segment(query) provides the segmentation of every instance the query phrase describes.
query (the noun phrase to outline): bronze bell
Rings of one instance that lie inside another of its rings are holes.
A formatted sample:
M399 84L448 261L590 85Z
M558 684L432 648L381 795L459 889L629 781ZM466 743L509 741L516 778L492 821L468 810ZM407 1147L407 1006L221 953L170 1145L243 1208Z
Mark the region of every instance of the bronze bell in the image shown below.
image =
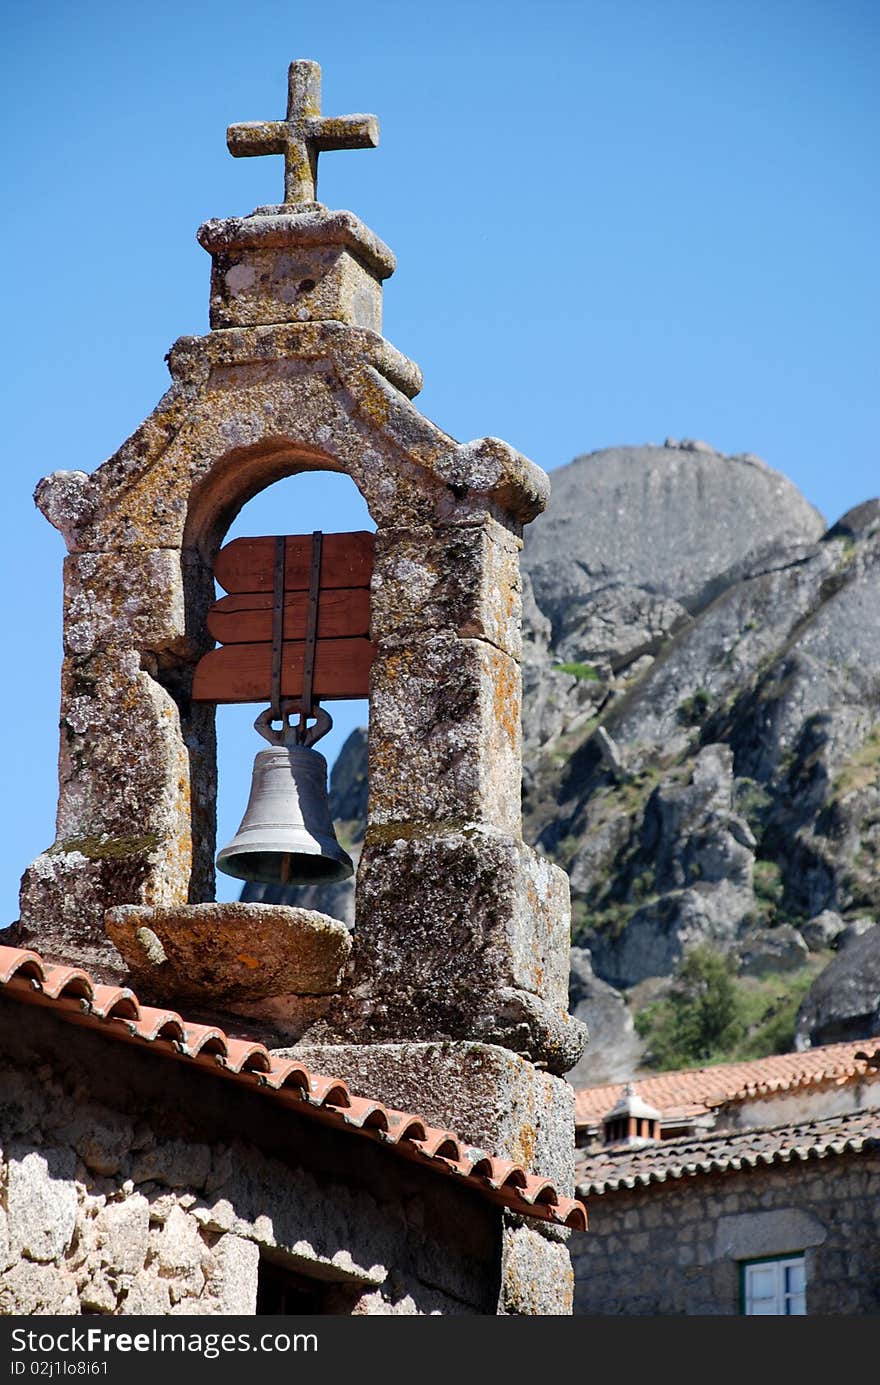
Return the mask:
M270 742L270 749L258 752L255 760L250 796L242 823L231 842L219 852L216 863L219 870L241 880L278 885L330 884L350 877L354 870L353 862L337 841L329 809L327 786L327 760L311 744L333 726L330 717L321 707L315 711L316 725L306 730L306 719L302 716L298 728L291 728L287 719L294 704L284 704L281 708L282 732L272 730L273 713L269 708L255 721L255 729Z

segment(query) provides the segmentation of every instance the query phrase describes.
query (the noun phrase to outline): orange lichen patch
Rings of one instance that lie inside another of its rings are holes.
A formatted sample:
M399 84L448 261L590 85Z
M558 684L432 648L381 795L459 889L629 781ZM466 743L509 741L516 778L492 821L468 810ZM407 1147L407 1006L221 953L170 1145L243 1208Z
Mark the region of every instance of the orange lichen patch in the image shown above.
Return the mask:
M245 953L238 953L236 959L249 969L253 970L259 968L260 964L259 959Z
M521 1152L522 1162L526 1165L532 1165L535 1158L537 1143L537 1130L533 1124L525 1124L520 1127L518 1141Z
M582 1231L587 1227L587 1210L579 1200L561 1196L551 1181L527 1172L521 1163L500 1159L470 1147L453 1132L432 1127L419 1116L386 1107L380 1102L352 1095L343 1079L313 1072L295 1061L274 1057L263 1045L227 1036L222 1029L188 1022L174 1012L141 1006L132 991L96 985L80 968L52 968L34 951L0 946L0 994L9 1001L47 1006L62 1019L92 1028L103 1037L138 1043L154 1055L186 1062L199 1073L244 1085L304 1117L318 1119L342 1131L379 1142L432 1171L467 1183L475 1192L509 1211ZM43 988L48 975L51 994Z
M503 731L510 746L515 749L519 744L521 728L519 679L517 667L512 660L500 653L494 653L491 664L491 671L493 683L493 708L496 723Z
M388 395L382 386L381 377L368 370L358 371L357 380L357 410L373 427L384 428L389 421L390 411Z

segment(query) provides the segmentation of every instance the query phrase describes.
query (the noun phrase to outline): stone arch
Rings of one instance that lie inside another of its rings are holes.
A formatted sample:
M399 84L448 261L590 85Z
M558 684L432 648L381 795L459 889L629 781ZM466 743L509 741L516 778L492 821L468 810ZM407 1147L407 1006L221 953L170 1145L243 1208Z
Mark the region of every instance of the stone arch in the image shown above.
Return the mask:
M209 889L216 849L216 808L218 788L216 706L193 702L186 694L198 660L213 643L205 628L205 617L214 600L213 568L216 555L236 517L249 502L280 481L308 472L345 476L357 490L369 512L369 498L351 474L351 468L325 448L312 447L290 437L272 435L246 448L236 448L214 460L192 486L183 532L181 562L188 635L185 658L176 657L156 674L169 690L178 706L183 739L190 748L191 803L195 806L193 825L194 873L196 888L190 898L214 897L215 889Z

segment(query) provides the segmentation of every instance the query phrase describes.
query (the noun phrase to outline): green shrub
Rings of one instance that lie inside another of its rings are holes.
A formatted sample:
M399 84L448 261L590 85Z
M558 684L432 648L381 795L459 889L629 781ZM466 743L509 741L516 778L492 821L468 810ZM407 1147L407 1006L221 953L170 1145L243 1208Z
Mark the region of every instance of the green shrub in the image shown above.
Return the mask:
M567 674L583 681L600 681L600 675L592 664L581 662L567 662L553 665L554 671Z
M710 704L710 696L706 688L698 688L691 697L687 698L679 706L676 714L680 723L686 726L695 726L700 724L705 720Z
M635 1029L647 1044L652 1066L660 1070L730 1061L749 1060L792 1050L798 1008L812 981L827 962L829 953L817 956L793 973L760 977L735 977L730 961L707 945L696 947L680 962L672 992L667 998L646 1007L634 1016Z
M732 1048L744 1035L744 1026L738 1010L732 961L707 945L699 945L687 952L676 970L673 988L668 998L651 1007L637 1018L637 1031L648 1041L654 1065L660 1068L685 1067L694 1063L710 1061L716 1054Z
M779 915L784 893L784 883L781 869L777 863L766 860L756 860L753 871L753 889L759 905L759 920L771 927L779 921Z
M759 837L763 829L765 817L773 801L771 793L763 786L750 778L743 777L735 780L734 789L735 808L746 820L753 833Z

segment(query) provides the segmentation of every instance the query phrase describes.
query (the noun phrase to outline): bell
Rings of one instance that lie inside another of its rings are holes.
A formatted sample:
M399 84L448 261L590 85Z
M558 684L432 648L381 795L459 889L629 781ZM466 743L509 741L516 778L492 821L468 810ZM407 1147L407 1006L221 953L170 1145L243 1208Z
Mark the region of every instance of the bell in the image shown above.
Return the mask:
M327 786L327 760L309 745L284 743L288 737L273 733L264 713L255 725L267 738L282 742L256 754L249 800L242 823L232 841L217 854L217 869L240 880L279 885L303 885L330 884L350 877L354 871L353 862L337 841L329 809Z

